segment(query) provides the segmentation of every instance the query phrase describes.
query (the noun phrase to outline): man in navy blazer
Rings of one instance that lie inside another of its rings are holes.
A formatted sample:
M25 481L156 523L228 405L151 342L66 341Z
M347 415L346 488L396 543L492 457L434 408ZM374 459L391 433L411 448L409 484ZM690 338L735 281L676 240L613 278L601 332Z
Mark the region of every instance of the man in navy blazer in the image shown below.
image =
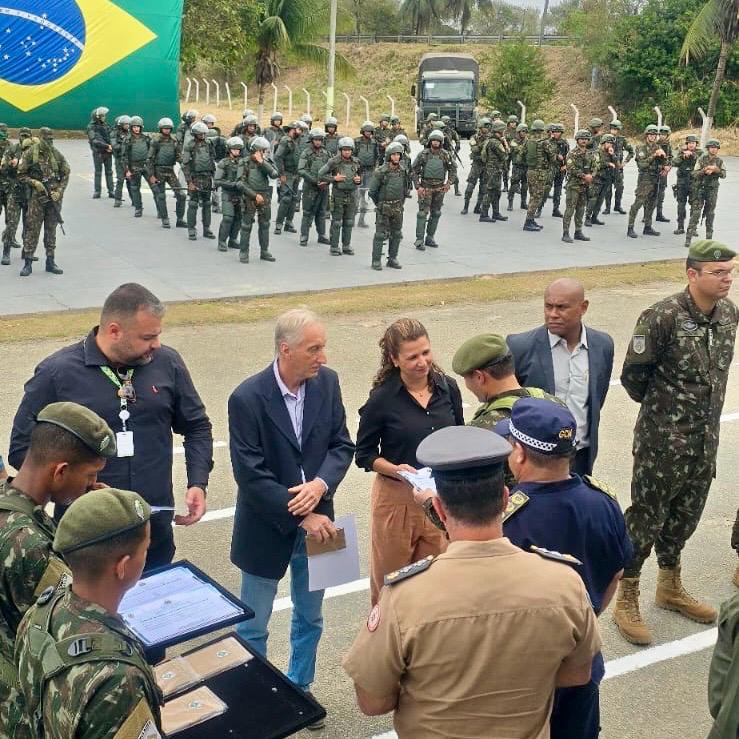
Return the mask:
M550 284L545 291L544 310L545 325L524 333L509 335L506 340L514 358L516 376L521 385L538 387L556 396L565 402L577 421L577 451L572 463L572 472L591 475L598 450L598 431L601 409L605 402L612 373L614 344L610 334L584 326L582 321L589 304L585 298L584 287L579 281L569 278L561 278Z
M230 396L228 405L231 461L238 491L230 560L242 570L242 600L255 611L256 617L239 625L238 631L260 654L266 654L269 621L278 584L290 564L292 601L291 648L288 677L306 691L314 679L316 654L323 623L321 611L323 591L309 592L306 536L323 542L335 537L333 498L353 459L354 447L346 426L346 418L337 374L325 366L326 329L311 311L296 309L279 316L275 331L276 360L264 370L242 382Z

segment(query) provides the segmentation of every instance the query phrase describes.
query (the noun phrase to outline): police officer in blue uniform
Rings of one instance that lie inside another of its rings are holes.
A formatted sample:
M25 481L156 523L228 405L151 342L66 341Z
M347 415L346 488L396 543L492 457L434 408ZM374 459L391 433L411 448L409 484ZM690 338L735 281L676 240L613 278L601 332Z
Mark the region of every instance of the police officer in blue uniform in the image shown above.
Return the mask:
M605 610L614 594L626 563L630 561L633 552L622 512L614 494L601 483L588 476L582 477L570 473L569 465L576 448L576 422L569 409L546 399L521 397L513 407L511 418L498 423L495 430L509 439L514 447L508 462L517 483L510 493L509 503L504 519L504 535L514 544L527 551L543 548L563 553L581 577L589 594L596 616ZM551 739L595 739L599 733L599 685L604 674L604 661L600 652L593 660L590 684L557 689L551 719Z

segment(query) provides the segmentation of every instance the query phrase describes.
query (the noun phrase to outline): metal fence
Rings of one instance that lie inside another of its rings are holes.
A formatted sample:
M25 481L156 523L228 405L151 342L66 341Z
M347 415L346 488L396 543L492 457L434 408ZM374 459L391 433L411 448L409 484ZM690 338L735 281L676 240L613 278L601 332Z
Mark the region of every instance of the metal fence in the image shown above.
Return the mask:
M378 35L346 35L336 36L336 41L340 43L371 44L375 43L438 44L496 44L519 41L523 39L526 43L533 45L539 45L539 35L530 36L510 35L475 35L469 34L459 35ZM566 43L571 41L571 36L543 35L542 44L551 45ZM328 42L329 37L325 36L324 41Z

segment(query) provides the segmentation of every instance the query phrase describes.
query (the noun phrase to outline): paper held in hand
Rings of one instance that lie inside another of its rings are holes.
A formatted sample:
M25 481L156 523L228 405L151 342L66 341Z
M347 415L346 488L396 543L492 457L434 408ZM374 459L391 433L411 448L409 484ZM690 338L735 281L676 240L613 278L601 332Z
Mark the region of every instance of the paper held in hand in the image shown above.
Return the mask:
M436 486L434 478L432 476L432 470L428 467L424 467L413 473L406 471L399 471L397 474L409 483L413 487L418 490L430 490L436 493Z
M345 584L359 579L360 573L358 543L355 518L353 514L337 517L334 523L339 531L339 536L335 539L323 544L310 539L306 540L308 554L309 590L314 591Z

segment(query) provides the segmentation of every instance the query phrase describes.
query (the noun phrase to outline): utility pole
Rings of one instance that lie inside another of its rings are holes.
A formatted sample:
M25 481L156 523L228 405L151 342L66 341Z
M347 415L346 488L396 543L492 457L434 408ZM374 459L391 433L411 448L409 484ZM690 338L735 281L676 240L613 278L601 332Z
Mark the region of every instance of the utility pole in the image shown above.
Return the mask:
M334 111L335 75L336 34L337 16L337 4L338 0L331 0L330 5L330 26L329 49L328 72L328 80L326 94L326 112L325 117L333 115Z
M546 20L549 4L549 0L545 0L544 7L542 14L541 21L539 36L539 46L541 47L543 43L543 39L545 28Z

